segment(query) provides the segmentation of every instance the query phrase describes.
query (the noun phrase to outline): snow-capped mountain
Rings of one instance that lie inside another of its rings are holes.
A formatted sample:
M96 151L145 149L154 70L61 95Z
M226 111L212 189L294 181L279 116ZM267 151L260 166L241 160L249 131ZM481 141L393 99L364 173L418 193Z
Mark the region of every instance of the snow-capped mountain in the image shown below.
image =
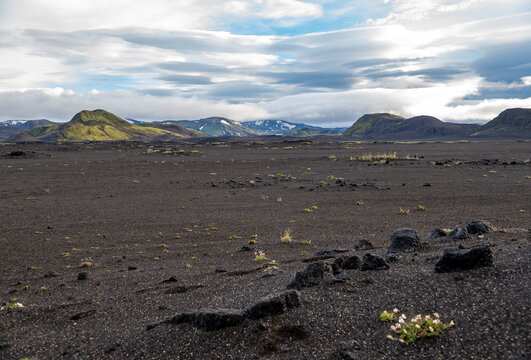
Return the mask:
M252 130L265 134L282 134L287 132L291 130L302 128L319 128L319 127L298 123L293 123L288 121L282 120L256 120L252 121L245 121L241 123L243 125Z

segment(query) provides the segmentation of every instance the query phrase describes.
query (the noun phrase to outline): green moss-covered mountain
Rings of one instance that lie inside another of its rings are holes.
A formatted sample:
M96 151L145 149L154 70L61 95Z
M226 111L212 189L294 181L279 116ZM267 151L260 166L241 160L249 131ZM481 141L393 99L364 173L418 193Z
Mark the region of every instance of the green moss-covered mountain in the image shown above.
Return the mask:
M261 133L252 130L235 121L221 117L212 117L198 120L183 120L173 121L171 122L192 130L199 131L209 136L221 137L232 136L254 136L261 135Z
M525 108L514 108L505 110L502 112L495 118L481 127L478 131L470 135L473 137L483 137L506 138L520 138L531 139L531 109Z
M303 137L315 136L322 135L342 135L342 132L336 130L330 129L326 129L306 128L301 128L299 129L295 129L288 131L283 134L284 136Z
M106 141L129 140L147 141L166 140L173 138L191 137L190 132L181 133L179 128L174 128L173 131L155 127L134 125L119 117L105 110L98 109L93 111L84 110L74 116L69 122L59 125L42 126L34 128L28 131L29 135L40 140L47 141Z

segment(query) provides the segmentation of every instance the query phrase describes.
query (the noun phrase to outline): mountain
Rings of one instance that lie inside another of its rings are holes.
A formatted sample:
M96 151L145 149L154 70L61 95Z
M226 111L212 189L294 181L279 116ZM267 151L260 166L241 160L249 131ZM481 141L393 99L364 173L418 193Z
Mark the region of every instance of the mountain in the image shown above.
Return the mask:
M134 125L119 117L111 113L104 110L99 109L92 111L84 110L74 116L69 122L59 125L50 125L37 127L28 131L28 134L40 140L47 141L103 141L130 140L149 141L156 140L161 137L165 139L169 138L181 138L189 136L178 133L153 127Z
M199 131L209 136L216 136L220 137L231 136L255 136L262 135L258 132L250 129L235 121L221 117L212 117L198 120L181 120L165 121L161 123L171 123L176 124L191 130Z
M473 137L484 137L507 138L522 138L531 139L531 109L527 108L514 108L505 110L502 112L495 118L484 125L477 131L470 135Z
M461 124L444 122L432 116L418 116L406 119L397 115L385 113L378 113L376 114L366 114L356 121L350 128L345 131L344 135L354 136L359 136L371 139L404 140L445 138L458 139L464 138L480 129L482 125L474 124Z
M315 136L322 135L342 135L342 132L340 131L335 130L331 129L313 128L302 128L298 129L294 129L287 132L283 133L284 136L303 137Z
M282 120L256 120L252 121L245 121L240 123L250 129L260 133L269 135L278 134L283 134L294 129L311 128L319 128L314 126L298 123L293 123L288 121Z
M40 119L38 120L8 120L0 122L0 139L7 139L17 134L22 132L40 126L57 124L45 119Z
M403 117L396 115L388 113L375 113L371 114L365 114L360 118L350 127L343 134L349 136L356 135L371 135L380 134L395 126L398 123L404 119Z
M17 134L16 134L8 140L11 142L21 143L30 142L38 142L42 141L30 135L27 131L24 131Z
M162 129L170 132L174 134L176 133L188 137L202 137L206 136L204 133L186 128L180 125L172 123L146 122L138 122L138 125L142 127L148 127Z

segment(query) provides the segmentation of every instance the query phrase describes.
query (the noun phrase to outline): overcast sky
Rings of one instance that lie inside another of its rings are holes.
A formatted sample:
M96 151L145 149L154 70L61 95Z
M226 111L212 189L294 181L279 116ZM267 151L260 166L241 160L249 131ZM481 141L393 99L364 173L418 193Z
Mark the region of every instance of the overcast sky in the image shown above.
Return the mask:
M195 119L211 116L223 116L237 120L279 119L325 126L348 126L364 113L389 112L404 116L430 114L443 120L469 122L490 120L507 107L531 107L531 0L521 0L178 0L0 0L0 120L45 118L67 122L79 110L102 108L124 117L146 120L175 119Z

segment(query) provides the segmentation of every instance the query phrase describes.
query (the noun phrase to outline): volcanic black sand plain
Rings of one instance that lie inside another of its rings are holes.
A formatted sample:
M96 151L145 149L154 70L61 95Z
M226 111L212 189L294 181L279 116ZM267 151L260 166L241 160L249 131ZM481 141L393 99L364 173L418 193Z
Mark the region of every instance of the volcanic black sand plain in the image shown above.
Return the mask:
M365 143L326 141L262 142L253 140L203 143L68 143L1 144L0 149L0 275L0 330L0 359L325 359L346 358L373 359L525 359L531 352L530 280L531 143L514 141L468 142ZM297 271L320 261L330 264L341 256L385 255L391 242L391 233L400 227L417 230L422 244L412 252L403 253L384 270L345 270L341 281L328 281L338 275L326 271L322 282L298 290L300 305L270 316L245 319L234 326L208 331L192 323L163 322L180 314L213 309L248 309L268 295L284 291ZM406 345L387 339L390 324L379 321L380 312L396 308L408 316L438 312L444 322L454 321L456 325L441 334ZM466 249L489 243L494 265L450 273L435 273L434 267L446 248ZM472 220L486 220L498 229L461 239L439 238L426 240L431 229L463 227ZM396 152L398 159L383 161L357 159L360 155ZM293 242L281 244L280 235L289 227ZM374 248L354 250L360 240L369 240ZM263 251L267 260L255 261L257 251ZM8 309L18 302L24 307Z

